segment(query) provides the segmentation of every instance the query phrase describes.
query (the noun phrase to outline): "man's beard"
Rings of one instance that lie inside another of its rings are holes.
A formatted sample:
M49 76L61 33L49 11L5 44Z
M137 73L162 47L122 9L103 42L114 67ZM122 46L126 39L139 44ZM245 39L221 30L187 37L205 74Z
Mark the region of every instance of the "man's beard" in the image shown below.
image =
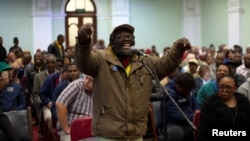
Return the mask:
M248 68L250 68L250 63L245 63L245 67Z
M115 46L117 47L113 47L113 50L114 52L117 56L118 58L122 57L120 58L129 57L133 55L133 54L131 49L123 49L123 45L117 45L120 47Z
M132 51L130 50L126 50L118 49L120 50L115 50L115 52L117 56L122 58L126 57L130 57L132 55Z

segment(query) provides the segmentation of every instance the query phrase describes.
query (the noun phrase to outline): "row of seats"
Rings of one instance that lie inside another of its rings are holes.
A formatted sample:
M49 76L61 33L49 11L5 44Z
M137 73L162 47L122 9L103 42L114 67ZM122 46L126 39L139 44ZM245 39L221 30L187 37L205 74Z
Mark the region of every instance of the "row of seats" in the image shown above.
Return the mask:
M162 123L160 123L162 116L161 118L161 113L160 109L161 101L153 101L155 102L151 102L150 109L151 114L150 114L152 122L151 120L151 125L153 129L154 139L152 140L157 141L164 141L164 136L160 128L157 127L160 127ZM193 122L197 129L199 128L200 118L200 112L196 112L198 113L195 113L193 120ZM198 130L194 131L194 140L197 141L198 131L196 131Z
M28 110L24 110L9 112L4 113L7 115L17 132L20 137L21 141L33 141L32 123L31 108L29 107L26 109ZM71 139L72 141L76 141L83 138L94 137L91 133L91 124L92 118L90 117L83 117L85 118L80 118L73 121L71 125ZM150 113L149 117L153 133L153 140L156 141L162 141L164 140L163 135L158 128L160 125L161 112L160 111L160 101L155 101L157 102L151 102L150 109ZM193 120L194 125L198 128L199 127L200 113L196 113ZM56 136L49 134L54 132L50 132L47 130L48 135L46 136L50 136L48 140L51 140L56 141L60 139L58 137L54 138ZM0 141L5 141L7 140L3 133L0 130ZM197 131L194 131L194 135L195 141L197 138ZM46 126L42 129L46 130ZM48 124L43 124L46 125Z
M34 141L32 127L32 123L31 108L29 107L25 110L24 110L8 112L5 113L16 130L17 135L18 134L21 141ZM93 137L93 135L91 133L91 124L92 118L90 117L82 117L84 118L80 118L73 121L71 125L71 141L77 141L83 138ZM46 141L56 141L60 139L56 138L55 138L50 135L51 132L47 130L46 132L48 133L47 136L51 136L52 137L47 137ZM0 141L6 141L8 140L2 131L0 129ZM47 127L43 128L46 129L46 128Z

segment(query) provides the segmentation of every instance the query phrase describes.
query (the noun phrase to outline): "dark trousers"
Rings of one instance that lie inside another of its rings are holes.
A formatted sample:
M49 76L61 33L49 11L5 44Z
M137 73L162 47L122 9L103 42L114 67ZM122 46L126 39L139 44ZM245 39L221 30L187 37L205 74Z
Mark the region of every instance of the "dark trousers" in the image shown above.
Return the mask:
M171 123L168 123L167 126L167 141L194 141L193 129L192 128L190 125L179 125Z

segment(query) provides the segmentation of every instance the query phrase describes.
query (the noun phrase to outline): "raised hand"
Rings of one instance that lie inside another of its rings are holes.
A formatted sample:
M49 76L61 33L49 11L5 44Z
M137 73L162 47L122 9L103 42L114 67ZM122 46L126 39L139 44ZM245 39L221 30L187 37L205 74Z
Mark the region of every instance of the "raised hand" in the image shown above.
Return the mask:
M174 43L176 47L177 46L179 48L181 48L185 50L190 49L191 49L191 44L187 38L183 38L179 39Z
M78 31L78 42L81 44L83 44L91 38L93 28L91 24L84 24Z

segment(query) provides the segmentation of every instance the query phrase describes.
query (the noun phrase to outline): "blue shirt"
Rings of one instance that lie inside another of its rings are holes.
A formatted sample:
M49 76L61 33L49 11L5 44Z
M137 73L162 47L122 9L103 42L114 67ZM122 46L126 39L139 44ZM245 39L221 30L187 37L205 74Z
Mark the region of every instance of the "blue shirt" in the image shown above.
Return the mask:
M13 82L10 82L9 84L5 86L1 91L0 89L0 109L4 112L8 112L14 110L22 110L26 109L26 99L21 85Z
M58 82L59 84L59 79L61 72L57 72L57 73L52 74L48 76L44 82L39 94L40 96L40 98L42 102L42 104L47 106L49 102L52 102L52 96L55 88L57 84Z
M195 98L195 96L191 91L190 94L187 96L183 96L179 93L177 91L175 87L175 79L171 80L164 88L165 89L169 92L170 95L175 101L178 105L191 121L193 120L194 112L199 109L199 107ZM174 123L179 125L188 124L188 123L182 114L176 106L171 100L170 98L167 98L165 102L166 102L166 104L162 103L164 102L163 100L161 104L161 108L162 116L164 113L164 109L167 120L168 123Z
M56 105L55 107L56 101L60 95L63 90L68 86L69 82L70 81L64 81L60 83L55 87L52 98L52 106L51 111L53 119L57 122Z

